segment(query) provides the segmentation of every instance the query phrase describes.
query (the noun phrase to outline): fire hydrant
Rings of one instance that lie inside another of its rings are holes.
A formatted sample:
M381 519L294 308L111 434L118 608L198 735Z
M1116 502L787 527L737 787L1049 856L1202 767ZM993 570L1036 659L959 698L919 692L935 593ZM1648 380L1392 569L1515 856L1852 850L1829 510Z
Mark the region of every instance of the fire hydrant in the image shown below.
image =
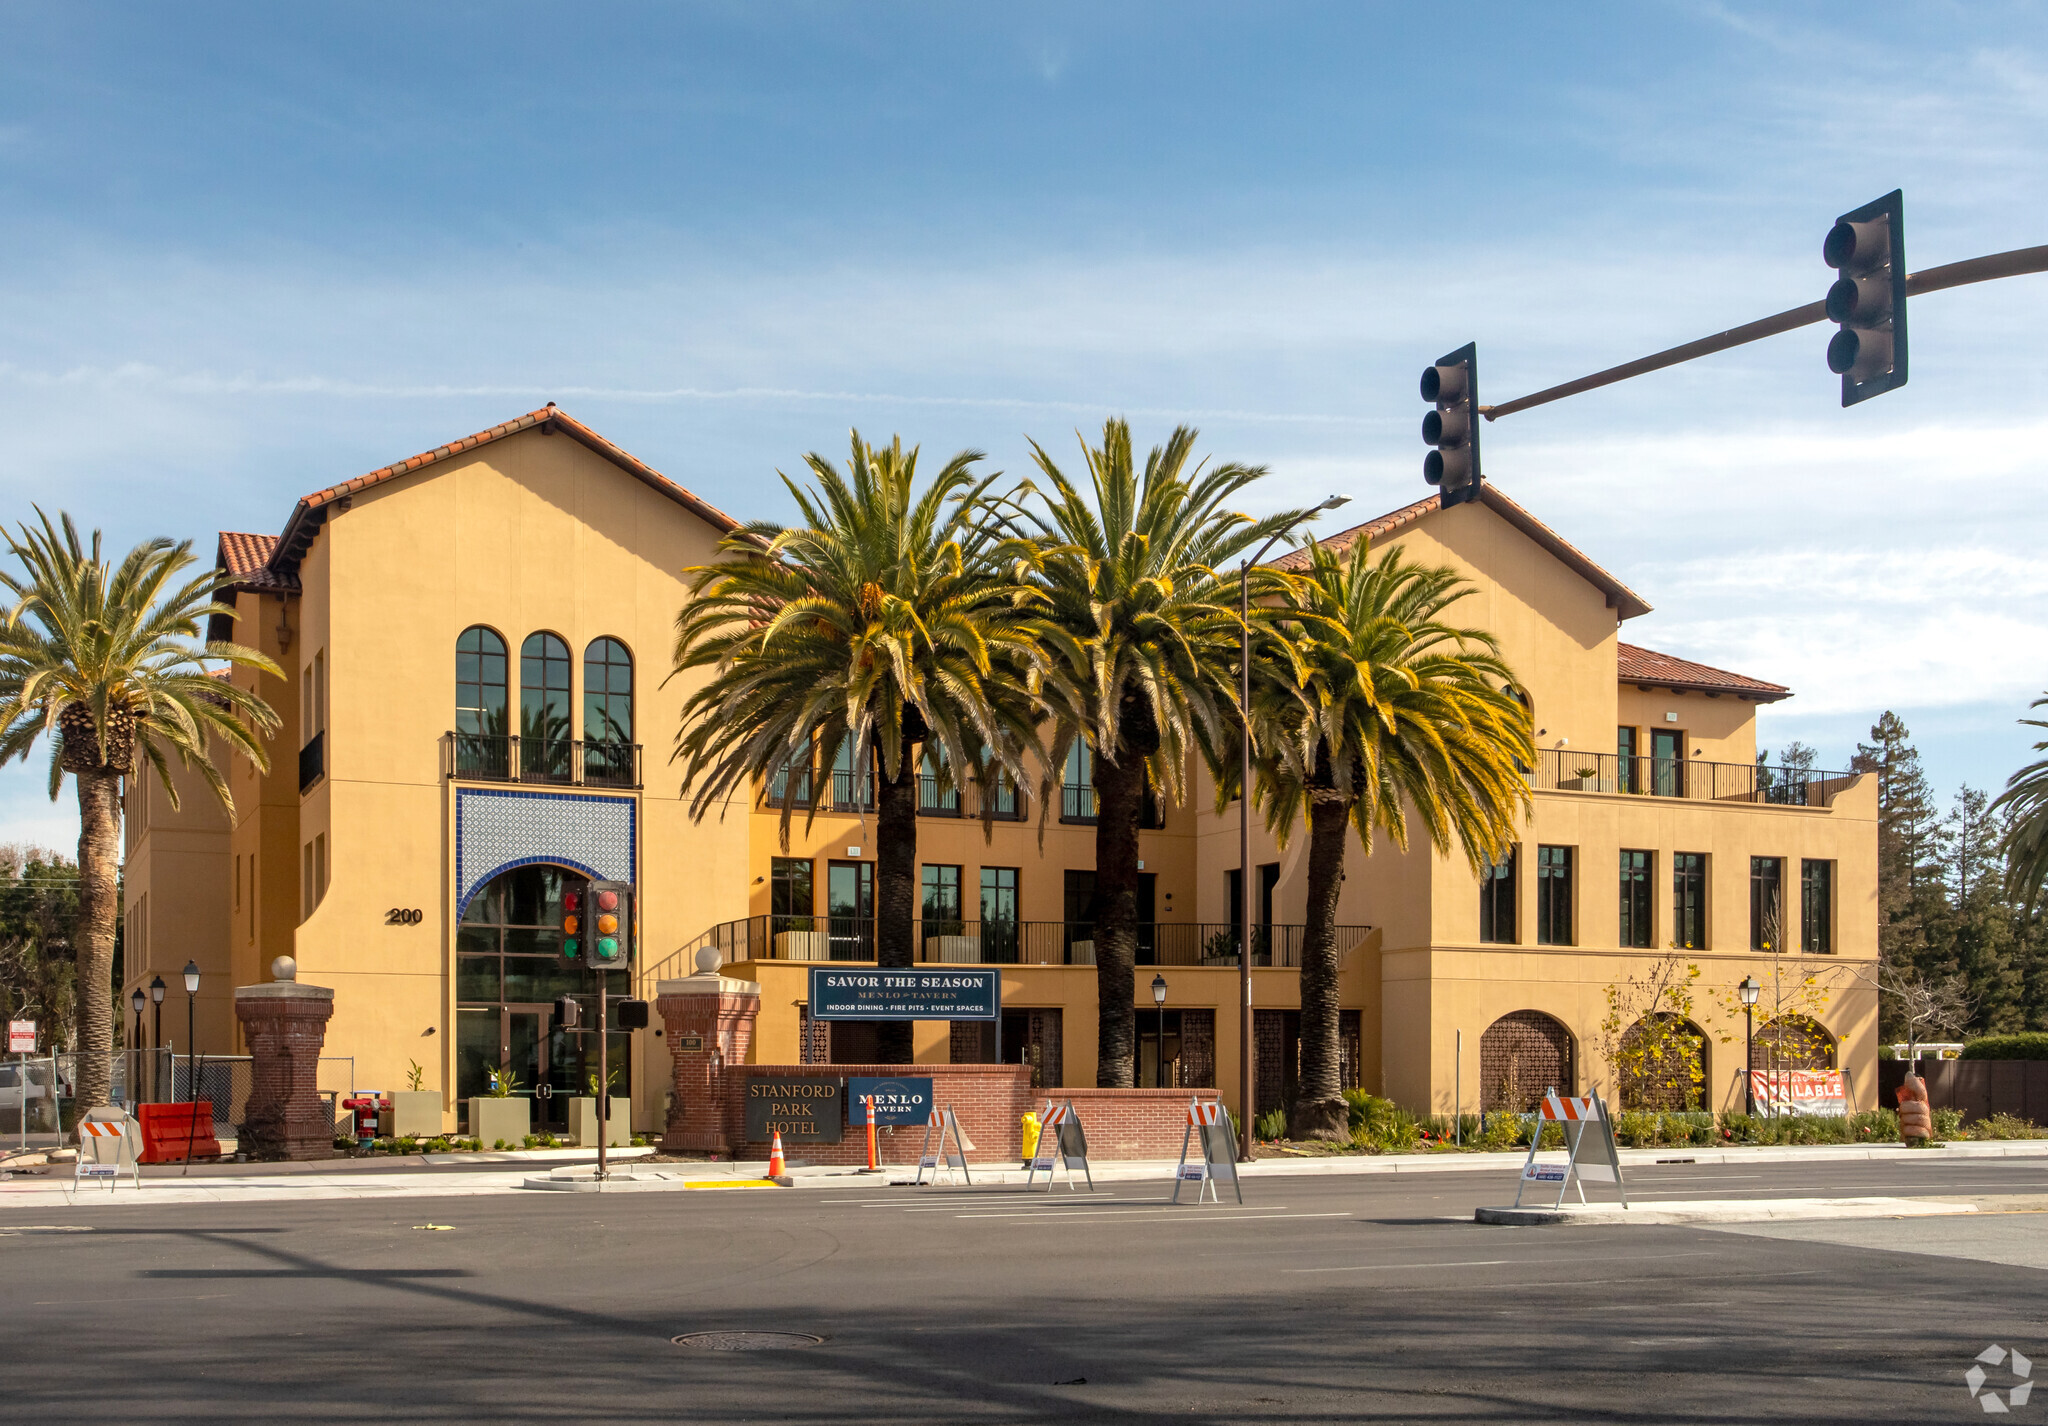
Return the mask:
M1026 1112L1021 1119L1022 1160L1027 1164L1034 1158L1041 1132L1041 1124L1035 1112Z
M345 1098L341 1106L353 1112L355 1133L359 1147L369 1144L376 1138L378 1114L380 1106L379 1098L374 1095L363 1095Z
M1899 1130L1901 1142L1926 1141L1933 1139L1933 1126L1928 1094L1924 1081L1917 1074L1907 1073L1897 1092Z

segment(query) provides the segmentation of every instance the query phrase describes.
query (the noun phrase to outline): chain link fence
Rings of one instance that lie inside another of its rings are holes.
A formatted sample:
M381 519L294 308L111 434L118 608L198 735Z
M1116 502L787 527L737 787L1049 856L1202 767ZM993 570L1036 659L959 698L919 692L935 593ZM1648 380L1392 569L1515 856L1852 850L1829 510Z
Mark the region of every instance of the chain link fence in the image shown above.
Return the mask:
M169 1048L113 1051L103 1057L107 1063L110 1102L133 1113L142 1105L203 1100L210 1104L217 1139L239 1140L253 1086L253 1065L249 1056L188 1056ZM52 1055L17 1057L0 1062L0 1140L13 1138L19 1145L74 1139L80 1110L76 1092L92 1056L85 1052L60 1052ZM326 1101L338 1137L352 1137L352 1118L339 1102L355 1093L353 1057L321 1057L318 1066L317 1090Z

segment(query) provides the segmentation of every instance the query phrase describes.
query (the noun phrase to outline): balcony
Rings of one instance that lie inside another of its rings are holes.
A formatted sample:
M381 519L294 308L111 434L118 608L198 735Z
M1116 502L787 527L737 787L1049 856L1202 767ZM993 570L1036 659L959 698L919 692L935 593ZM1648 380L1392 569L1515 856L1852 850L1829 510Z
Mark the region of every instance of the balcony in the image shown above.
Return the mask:
M956 786L943 789L936 774L922 773L918 777L919 815L943 817L980 817L985 815L993 820L1023 820L1025 816L1025 797L1006 777L992 789L972 781L965 790Z
M927 917L912 923L915 954L919 964L1040 965L1091 965L1096 962L1093 923L950 920ZM726 961L874 962L875 930L873 921L827 916L756 916L715 926L704 941L721 949ZM1140 923L1136 963L1142 966L1237 967L1239 934L1235 926L1212 923ZM1252 927L1252 966L1263 968L1299 968L1305 929L1301 924ZM1338 945L1346 952L1363 940L1371 927L1339 926Z
M441 738L442 776L455 780L636 789L641 786L641 744L619 742L530 738L502 735L450 733Z
M303 794L324 776L324 729L302 747L299 757L299 790Z
M1568 749L1539 749L1531 783L1533 790L1593 792L1672 798L1697 801L1825 808L1858 775L1853 773L1681 759L1582 753Z

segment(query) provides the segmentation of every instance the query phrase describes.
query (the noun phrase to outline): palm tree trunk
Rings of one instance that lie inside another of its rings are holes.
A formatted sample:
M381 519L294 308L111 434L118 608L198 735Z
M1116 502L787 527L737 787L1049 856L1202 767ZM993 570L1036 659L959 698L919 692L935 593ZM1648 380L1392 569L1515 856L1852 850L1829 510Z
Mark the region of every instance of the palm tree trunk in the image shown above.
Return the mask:
M1122 761L1113 764L1098 756L1092 777L1097 796L1096 872L1092 930L1098 977L1097 1086L1127 1088L1135 1083L1136 1027L1133 998L1137 929L1139 818L1145 782L1144 763L1137 754L1126 749Z
M113 1042L112 973L117 891L120 774L105 770L76 773L81 830L78 848L79 908L74 937L77 978L77 1047L79 1054L75 1075L75 1104L78 1115L108 1103Z
M877 961L879 966L908 969L915 964L915 926L917 882L917 846L918 760L907 746L895 778L883 779L877 757L878 806L877 821ZM884 1064L909 1064L914 1060L911 1022L881 1022L878 1028L878 1058Z
M1299 1089L1290 1127L1294 1139L1344 1139L1349 1137L1349 1108L1342 1095L1340 1034L1339 951L1336 933L1336 918L1349 826L1350 805L1334 791L1316 789L1311 795L1307 906L1300 978L1301 1056Z

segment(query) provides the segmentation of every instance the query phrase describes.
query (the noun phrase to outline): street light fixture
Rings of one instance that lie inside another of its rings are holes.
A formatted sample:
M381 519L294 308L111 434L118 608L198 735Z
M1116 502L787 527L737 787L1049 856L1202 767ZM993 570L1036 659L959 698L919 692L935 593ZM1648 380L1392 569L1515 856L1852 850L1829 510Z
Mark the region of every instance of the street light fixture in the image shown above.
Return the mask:
M1249 569L1298 524L1316 515L1348 504L1349 496L1333 495L1272 536L1256 555L1240 563L1240 688L1241 730L1240 835L1238 954L1240 970L1240 1093L1239 1156L1244 1162L1253 1158L1253 1040L1254 1026L1250 964L1251 920L1251 891L1249 873L1249 817L1251 770L1251 738L1248 720L1250 693Z
M1751 1071L1753 1063L1753 1010L1759 998L1761 986L1751 975L1738 985L1738 992L1745 1011L1745 1052L1744 1075L1746 1113L1753 1116L1755 1112L1753 1082Z
M196 1102L196 1062L195 1058L196 1022L196 995L200 982L201 972L195 961L188 959L183 971L184 984L188 994L188 1102Z
M153 1048L160 1051L163 1045L161 1025L162 1004L168 987L159 974L153 978L148 988L150 998L153 1004ZM160 1067L158 1060L153 1056L151 1062L151 1091L153 1095L159 1091L157 1071Z
M1151 990L1158 1016L1158 1042L1155 1057L1155 1087L1163 1087L1164 1045L1163 1022L1163 1008L1167 995L1168 986L1162 975L1155 974Z

